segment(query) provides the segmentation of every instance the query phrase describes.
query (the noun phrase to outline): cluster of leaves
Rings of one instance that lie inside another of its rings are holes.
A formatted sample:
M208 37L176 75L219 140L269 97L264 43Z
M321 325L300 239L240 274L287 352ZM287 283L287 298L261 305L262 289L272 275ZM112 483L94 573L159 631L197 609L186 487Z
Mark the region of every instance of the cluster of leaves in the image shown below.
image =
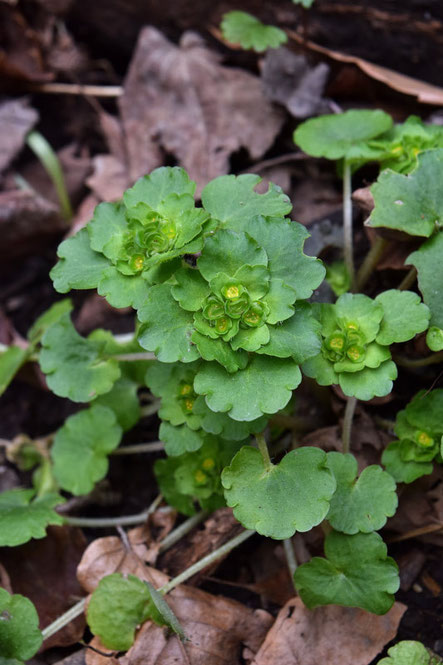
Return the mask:
M380 660L377 665L439 665L443 662L441 658L426 648L421 642L409 640L405 640L388 649L388 656Z
M420 391L403 410L397 414L394 430L399 440L389 444L382 456L382 462L391 475L399 482L410 483L422 476L432 473L433 467L432 461L443 462L442 456L443 446L443 389L436 389L429 392Z

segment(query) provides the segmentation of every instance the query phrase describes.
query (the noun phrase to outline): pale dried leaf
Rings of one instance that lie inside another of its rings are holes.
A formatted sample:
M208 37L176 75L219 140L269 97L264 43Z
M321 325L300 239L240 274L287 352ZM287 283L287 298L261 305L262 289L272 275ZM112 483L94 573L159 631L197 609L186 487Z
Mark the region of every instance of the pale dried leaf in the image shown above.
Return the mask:
M34 127L38 120L38 115L37 111L29 107L28 99L16 99L14 100L8 100L0 104L0 172L7 168L23 147L27 133Z
M93 172L86 181L87 184L99 200L108 201L116 201L122 198L124 192L130 184L126 166L115 155L97 155L92 159L93 167Z
M252 665L273 665L280 663L287 665L318 665L324 663L347 665L368 665L381 651L386 643L395 637L400 620L407 607L397 602L385 616L378 616L359 609L336 606L329 606L318 608L313 611L307 609L298 597L289 601L280 612L274 625L269 632Z

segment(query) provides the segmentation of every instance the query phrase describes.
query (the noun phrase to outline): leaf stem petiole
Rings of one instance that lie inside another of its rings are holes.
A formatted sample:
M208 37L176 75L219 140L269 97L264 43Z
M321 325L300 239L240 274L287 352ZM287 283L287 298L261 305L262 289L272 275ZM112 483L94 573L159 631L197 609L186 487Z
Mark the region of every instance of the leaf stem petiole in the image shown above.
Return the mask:
M348 397L346 404L343 423L342 434L342 451L344 454L349 453L350 449L351 436L352 424L357 401L357 397Z
M438 352L424 358L410 359L404 356L395 355L393 357L396 363L401 366L408 368L418 368L435 364L439 363L443 361L443 350Z
M258 446L260 452L262 456L265 468L268 471L273 466L269 455L269 452L265 438L263 433L256 434L256 439Z
M388 241L380 236L377 236L373 245L368 252L356 276L356 288L357 292L360 292L366 284L385 251L386 247L390 244Z

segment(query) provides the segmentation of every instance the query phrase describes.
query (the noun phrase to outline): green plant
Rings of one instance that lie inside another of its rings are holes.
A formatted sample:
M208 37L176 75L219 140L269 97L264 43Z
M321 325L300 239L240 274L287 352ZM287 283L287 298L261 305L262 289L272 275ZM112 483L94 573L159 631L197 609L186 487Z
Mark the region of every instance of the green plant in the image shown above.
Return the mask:
M252 49L257 52L262 52L269 48L276 48L287 41L286 33L275 26L265 25L255 17L248 13L240 11L230 11L224 15L220 26L225 40L234 44L240 44L243 49Z
M388 649L388 656L378 661L378 665L439 665L443 660L425 647L422 643L417 641L405 640Z

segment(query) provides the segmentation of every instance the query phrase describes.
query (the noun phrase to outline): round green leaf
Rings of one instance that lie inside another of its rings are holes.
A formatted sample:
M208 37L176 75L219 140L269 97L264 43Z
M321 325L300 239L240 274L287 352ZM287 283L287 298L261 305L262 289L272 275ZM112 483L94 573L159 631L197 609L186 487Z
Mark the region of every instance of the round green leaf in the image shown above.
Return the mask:
M202 446L204 439L204 432L201 430L196 431L192 430L185 424L175 427L165 421L160 425L159 435L159 439L165 443L165 451L170 456L176 456L184 454L186 452L192 452L197 450Z
M430 350L437 352L443 350L443 329L436 326L431 326L428 331L426 338L426 342Z
M327 460L325 452L315 447L300 448L288 453L278 465L272 465L267 469L259 451L251 447L243 447L233 459L229 467L223 469L222 480L227 504L232 507L236 518L248 529L255 529L258 533L277 539L290 538L296 531L305 532L320 523L325 517L329 508L329 503L336 486L334 478L327 467Z
M403 461L401 454L402 441L395 441L390 443L384 451L382 455L381 461L387 471L398 483L402 482L408 484L425 475L431 474L433 470L433 464L429 462Z
M417 393L408 405L405 410L408 422L416 428L435 433L443 433L443 388L438 388L428 392L424 390Z
M256 266L260 265L266 266L268 262L267 255L263 248L259 246L257 242L243 233L225 229L221 229L213 236L208 238L205 243L202 253L197 263L200 271L204 278L209 281L219 273L224 273L230 276L234 276L237 271L245 265Z
M28 598L17 594L11 595L4 589L0 587L0 659L16 659L20 661L28 660L34 656L42 644L42 635L39 629L39 620L37 612L33 604Z
M137 423L141 416L140 403L137 395L138 387L137 383L125 377L121 377L116 382L111 390L107 393L98 397L94 402L94 406L99 404L109 408L114 412L118 423L124 431L130 430Z
M388 649L388 656L378 661L377 665L440 665L443 661L439 657L427 650L425 646L420 642L406 640L401 642Z
M139 179L132 188L125 191L124 198L124 202L127 208L132 208L141 202L149 205L152 209L157 210L162 201L172 194L181 195L185 194L193 196L195 191L196 185L189 177L185 170L180 167L160 167Z
M206 396L206 402L211 410L217 412L228 412L229 416L235 420L246 421L251 421L265 414L275 413L284 407L288 402L294 389L298 386L301 380L301 374L298 366L291 360L285 360L264 356L252 357L248 366L231 375L224 369L214 363L205 363L198 372L194 384L195 392Z
M242 11L232 11L224 14L221 24L221 28L224 39L233 44L239 44L245 49L252 49L257 52L262 52L269 48L277 48L287 41L286 33L278 28L270 25L265 25L259 20L250 14Z
M14 489L0 493L0 546L7 546L14 547L25 543L34 538L38 539L46 537L46 527L51 524L63 525L63 517L54 511L54 507L64 503L64 499L57 494L52 493L33 499L34 490Z
M306 121L299 126L294 134L294 141L306 153L316 157L324 157L334 160L342 158L349 160L359 159L365 147L358 145L388 131L392 125L392 117L380 110L351 110L340 114L324 115Z
M312 317L310 308L307 303L297 303L293 316L277 326L270 326L270 342L257 350L257 353L282 358L286 358L291 357L299 365L309 358L317 355L321 348L320 325L318 321Z
M95 405L69 417L58 431L51 449L51 456L54 463L54 474L61 487L75 495L86 494L92 490L96 482L100 480L106 475L108 468L108 456L120 443L122 432L121 427L117 424L115 413L105 406Z
M202 358L208 361L216 361L225 368L227 372L234 373L243 368L247 365L248 359L246 351L242 349L234 350L229 343L221 339L212 339L196 331L192 335L192 341L196 346Z
M408 291L401 291L394 289L383 292L374 299L383 306L384 313L379 332L375 340L380 344L388 346L393 343L400 343L412 339L415 335L424 331L428 328L430 315L429 308L423 303L418 294Z
M398 504L395 481L390 474L384 471L378 465L372 465L365 468L357 479L358 468L357 461L353 455L330 452L328 456L328 465L335 477L337 484L336 490L331 500L330 509L326 518L335 530L351 535L359 532L368 533L381 529L385 525L387 518L394 515Z
M399 588L398 568L393 559L387 556L387 549L381 537L377 533L346 535L333 531L326 537L324 546L326 558L315 557L295 570L294 578L297 590L306 606L310 609L323 605L333 604L360 608L376 614L385 614L394 604L394 594Z
M72 289L91 289L96 288L103 274L104 270L110 266L109 260L101 254L92 250L90 246L90 241L87 229L83 228L76 235L62 242L59 246L57 252L59 259L58 263L51 269L50 276L53 281L55 290L61 293L65 293Z
M373 369L366 367L360 371L354 373L344 372L338 374L338 382L344 393L348 396L363 400L369 400L376 396L384 396L389 394L392 390L393 382L397 377L397 368L394 362L387 360L377 368Z

